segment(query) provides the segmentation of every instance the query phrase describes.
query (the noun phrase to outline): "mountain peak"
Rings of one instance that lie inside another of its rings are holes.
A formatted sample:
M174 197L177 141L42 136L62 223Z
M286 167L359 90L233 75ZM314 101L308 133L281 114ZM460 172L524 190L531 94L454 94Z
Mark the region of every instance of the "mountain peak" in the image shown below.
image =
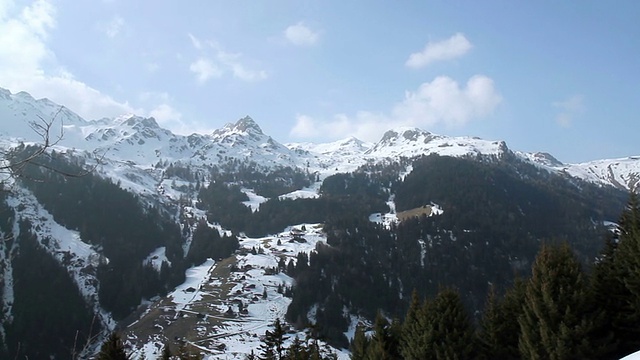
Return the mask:
M341 145L348 145L353 144L359 146L360 146L365 143L361 140L353 136L351 136L347 138L340 141Z
M542 164L549 167L559 167L565 165L550 154L546 152L537 152L532 154L532 157L535 162Z
M402 127L385 132L383 136L379 142L379 144L384 145L391 145L399 141L405 142L406 141L413 142L421 140L426 143L435 138L435 135L427 131L418 128L412 127Z
M234 125L234 129L235 129L242 132L247 132L247 133L251 132L259 134L263 134L262 130L256 122L249 116L245 116L245 117L238 120Z

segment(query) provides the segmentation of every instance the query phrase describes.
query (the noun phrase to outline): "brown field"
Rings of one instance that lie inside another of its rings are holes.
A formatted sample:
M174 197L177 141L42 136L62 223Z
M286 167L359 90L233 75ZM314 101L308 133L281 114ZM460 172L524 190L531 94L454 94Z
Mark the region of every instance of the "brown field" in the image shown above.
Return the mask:
M226 303L227 295L236 282L230 281L230 268L237 260L232 256L219 262L211 273L210 278L221 280L221 285L214 285L205 283L200 291L206 294L202 301L192 304L188 309L176 315L175 305L169 298L165 298L158 302L153 304L141 318L126 328L125 335L136 334L136 340L129 338L130 341L143 343L149 341L152 336L160 334L168 341L172 351L177 351L177 346L182 339L192 342L202 342L202 332L197 330L202 328L211 329L221 325L221 321L226 316L210 305ZM208 345L212 348L216 345L213 339Z
M419 217L423 215L427 216L427 217L431 215L432 211L432 209L430 205L426 205L424 206L404 211L397 213L397 217L399 221L403 221L414 217Z

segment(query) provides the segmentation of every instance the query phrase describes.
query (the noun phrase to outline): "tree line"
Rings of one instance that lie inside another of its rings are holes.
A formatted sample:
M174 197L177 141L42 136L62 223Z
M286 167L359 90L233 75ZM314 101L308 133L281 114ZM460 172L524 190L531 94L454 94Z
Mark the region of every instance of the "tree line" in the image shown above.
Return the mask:
M619 235L608 238L604 249L590 272L586 271L568 244L543 245L537 255L528 278L519 278L499 296L496 286L491 287L481 318L476 324L466 309L458 291L451 287L441 289L436 296L422 300L414 290L409 308L402 321L396 320L390 321L380 311L372 328L368 331L360 324L350 345L353 360L394 359L618 359L640 349L640 284L638 270L640 266L640 208L636 195L632 194L619 222Z
M285 272L295 279L292 302L287 311L286 319L301 328L313 323L328 342L340 347L348 347L345 335L351 315L374 319L379 309L391 317L401 317L409 306L412 288L423 298L436 296L442 286L455 286L466 309L475 316L471 319L477 322L488 292L487 283L495 284L500 291L511 285L516 277L528 276L540 244L569 243L582 264L590 264L601 247L604 228L602 221L617 218L612 208L622 208L624 202L618 192L583 184L579 187L525 165L506 162L481 163L476 160L429 156L413 162L413 171L402 180L391 184L391 192L396 194L396 208L407 209L432 201L444 208L444 213L437 216L421 216L386 225L370 222L367 214L353 212L327 217L324 223L327 243L318 245L310 255L285 268ZM371 201L381 201L387 193L369 191L367 182L345 182L346 179L383 179L385 169L367 166L365 175L341 175L326 182L336 192L352 187L351 191ZM352 204L358 205L358 198L352 197ZM605 194L614 194L604 202ZM520 167L517 172L510 167ZM388 181L378 180L378 184Z

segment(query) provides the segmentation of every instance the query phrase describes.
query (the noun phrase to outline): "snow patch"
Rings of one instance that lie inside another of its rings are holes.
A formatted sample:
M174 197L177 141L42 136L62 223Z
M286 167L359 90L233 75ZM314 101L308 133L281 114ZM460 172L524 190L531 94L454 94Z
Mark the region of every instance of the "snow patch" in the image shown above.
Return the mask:
M166 263L171 267L171 263L166 256L166 247L159 247L149 254L149 256L143 261L143 265L151 265L156 271L160 272L162 267L162 263Z
M249 199L249 201L244 201L243 204L248 207L254 212L258 211L261 204L269 200L268 198L258 195L257 195L253 189L250 189L242 188L241 191L246 194Z

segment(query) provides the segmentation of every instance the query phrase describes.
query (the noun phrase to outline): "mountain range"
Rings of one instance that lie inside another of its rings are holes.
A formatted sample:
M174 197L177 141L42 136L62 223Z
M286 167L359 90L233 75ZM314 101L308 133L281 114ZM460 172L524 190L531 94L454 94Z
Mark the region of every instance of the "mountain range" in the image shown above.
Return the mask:
M402 157L411 158L419 155L438 154L446 156L476 156L480 155L501 156L511 154L547 170L626 190L635 189L640 179L640 156L630 156L626 158L597 160L578 164L565 164L546 152L529 153L511 150L504 141L491 141L473 137L451 137L435 134L416 128L398 128L387 131L377 143L367 143L353 137L325 144L299 143L282 144L264 133L258 124L249 116L240 119L208 134L177 135L159 126L155 119L130 115L94 120L85 120L70 110L47 99L35 99L25 91L14 94L0 87L0 116L3 120L0 126L0 134L4 141L41 141L29 126L29 122L43 120L55 120L54 133L61 131L64 135L59 147L101 154L104 158L131 163L140 168L150 167L159 162L178 162L195 166L214 165L233 159L244 161L248 160L269 168L292 166L317 171L324 177L334 173L351 171L364 164Z
M395 211L427 209L435 224L420 224L422 237L396 252L406 251L420 271L407 274L400 264L390 264L388 284L393 293L380 307L401 308L408 297L407 285L419 278L430 284L422 293L429 295L433 267L445 269L438 279L450 279L459 262L449 263L454 253L469 257L470 266L487 276L469 282L468 286L503 279L503 272L524 270L530 263L541 238L557 235L578 238L589 238L576 247L585 260L593 257L598 238L595 234L603 220L614 221L621 193L636 189L640 178L640 156L567 165L546 152L528 153L510 149L505 141L439 135L417 128L390 128L377 143L367 143L353 137L329 143L281 143L265 133L249 115L207 134L179 135L161 127L155 119L133 115L87 120L62 105L21 92L15 94L0 88L0 155L13 148L42 143L43 124L53 144L45 160L45 170L61 162L72 178L35 170L23 179L4 177L1 183L13 189L2 193L0 233L10 240L0 243L0 266L2 270L0 343L11 350L23 330L10 324L41 320L45 316L31 308L44 286L26 275L37 261L25 255L32 239L63 267L79 293L65 303L85 302L104 330L127 326L127 343L142 355L155 356L169 334L181 335L181 320L198 329L196 336L207 341L214 358L244 358L276 318L329 318L329 308L342 315L344 304L358 303L345 297L317 304L304 303L312 298L301 289L292 290L299 274L309 270L296 268L300 261L335 255L321 251L331 247L364 259L379 251L390 256L386 248L368 249L361 256L337 235L357 238L359 232L383 239L399 220ZM344 347L343 337L353 336L357 322L371 320L370 304L363 305L345 318L344 328L323 331L336 333L332 345ZM468 305L477 307L486 288L469 290ZM496 256L491 264L471 263L483 257L468 255L480 249L483 256ZM216 298L207 309L200 300L204 295ZM201 320L210 311L222 323ZM366 226L349 217L363 214ZM324 232L321 225L326 220L334 231ZM523 253L510 253L515 238L522 242L513 247ZM431 258L428 252L444 254L442 260ZM339 286L343 280L338 272L332 286ZM165 337L149 333L149 327L165 333ZM130 289L129 284L142 287L149 283L149 289ZM287 261L290 273L280 273ZM309 289L322 289L321 284L311 284ZM62 319L49 322L54 329ZM46 355L31 351L31 357ZM294 295L283 296L286 288ZM23 288L32 281L34 288ZM222 247L236 251L221 252Z

